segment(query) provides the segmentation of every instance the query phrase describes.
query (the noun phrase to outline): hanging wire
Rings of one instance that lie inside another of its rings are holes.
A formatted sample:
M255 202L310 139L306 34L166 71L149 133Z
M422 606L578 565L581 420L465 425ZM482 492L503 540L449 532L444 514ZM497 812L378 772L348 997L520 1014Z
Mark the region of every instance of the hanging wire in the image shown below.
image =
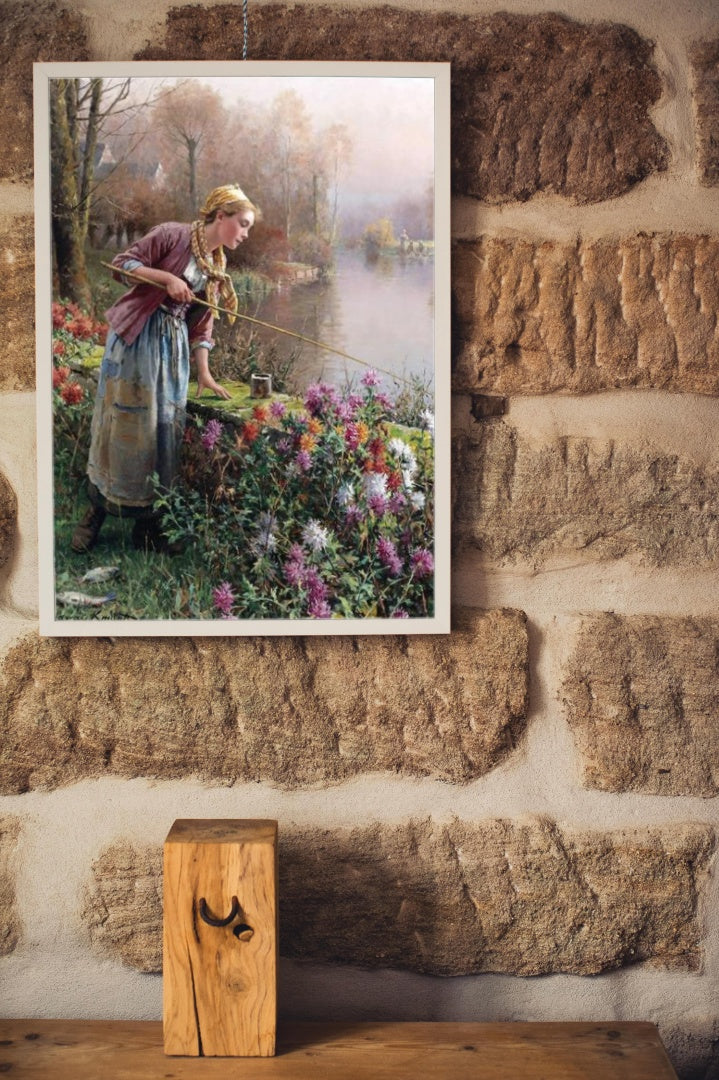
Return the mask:
M243 46L242 59L247 61L248 41L248 0L243 0L242 10L243 12Z

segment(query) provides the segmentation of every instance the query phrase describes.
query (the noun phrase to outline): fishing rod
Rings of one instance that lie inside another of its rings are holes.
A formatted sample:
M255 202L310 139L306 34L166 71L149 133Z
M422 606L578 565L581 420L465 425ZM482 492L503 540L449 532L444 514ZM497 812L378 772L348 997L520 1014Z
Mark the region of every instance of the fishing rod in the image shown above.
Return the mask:
M224 313L251 323L295 338L341 356L356 363L381 372L394 380L406 383L410 386L412 381L401 376L319 341L290 330L285 329L259 319L212 304L194 296L192 302L211 309L215 312ZM164 290L164 286L145 277L132 270L125 270L101 260L101 265L106 268L138 282L144 283Z

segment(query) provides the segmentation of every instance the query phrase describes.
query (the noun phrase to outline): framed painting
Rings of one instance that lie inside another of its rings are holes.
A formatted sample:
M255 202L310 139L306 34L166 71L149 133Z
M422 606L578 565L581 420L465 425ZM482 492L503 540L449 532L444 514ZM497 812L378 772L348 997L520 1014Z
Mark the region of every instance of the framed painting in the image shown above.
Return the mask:
M444 633L450 630L450 352L449 65L445 64L232 63L35 64L35 174L40 575L40 628L44 635L231 635Z

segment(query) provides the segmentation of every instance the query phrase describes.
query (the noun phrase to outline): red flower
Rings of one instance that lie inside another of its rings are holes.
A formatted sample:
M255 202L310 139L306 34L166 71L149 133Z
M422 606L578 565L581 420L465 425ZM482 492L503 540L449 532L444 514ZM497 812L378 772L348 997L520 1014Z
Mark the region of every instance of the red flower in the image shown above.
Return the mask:
M53 378L53 388L57 389L64 384L70 373L70 368L66 366L62 366L53 369L52 380Z
M66 318L66 311L63 305L53 301L52 308L52 318L53 328L57 329L65 326Z
M390 492L396 492L402 487L402 476L400 472L392 472L388 475L387 486Z
M66 350L65 343L60 340L54 340L53 342L52 351L54 356L63 356Z
M68 331L78 338L86 339L93 336L95 328L94 320L90 317L79 313L66 327Z
M77 404L83 400L84 395L84 391L81 385L75 382L66 382L61 391L61 395L64 402L69 405Z
M263 422L267 421L267 408L263 405L256 405L253 409L253 417L256 421Z
M250 421L245 421L242 431L243 438L245 442L250 443L254 442L258 438L260 431L259 426L256 422Z

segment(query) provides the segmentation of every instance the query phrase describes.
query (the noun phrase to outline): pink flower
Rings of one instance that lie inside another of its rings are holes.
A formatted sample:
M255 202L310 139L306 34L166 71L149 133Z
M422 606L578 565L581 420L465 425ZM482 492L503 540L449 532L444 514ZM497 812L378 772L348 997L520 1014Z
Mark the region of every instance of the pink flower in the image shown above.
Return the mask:
M336 390L332 385L325 383L317 383L309 386L306 392L305 399L305 406L310 414L313 416L319 415L338 405L340 400Z
M284 577L288 584L295 586L301 586L304 581L304 552L302 548L299 544L293 544L290 548L288 554L288 559L283 568Z
M317 570L313 567L308 567L305 573L304 585L307 591L308 605L308 614L314 618L330 618L331 610L327 601L328 589L326 585L322 580Z
M212 590L212 598L215 609L221 612L222 617L226 617L230 616L232 607L235 601L235 597L231 585L227 582L222 582L219 586Z
M381 517L386 513L388 506L388 502L384 495L378 493L371 496L368 501L369 508L379 517Z
M369 388L377 386L381 382L381 378L377 372L373 369L369 369L363 376L361 380L362 385Z
M413 552L410 558L410 563L413 575L417 579L421 579L430 576L434 569L434 561L431 552L425 548L419 548Z
M402 570L402 561L398 554L394 543L385 537L380 537L377 542L376 549L380 561L389 571L394 576L398 576Z
M278 400L273 400L269 408L271 416L276 419L280 419L286 414L286 405L282 402Z
M295 464L300 472L307 472L311 467L312 462L309 452L305 450L300 450L295 457Z
M350 421L346 426L344 434L345 444L348 449L353 451L358 448L360 441L360 436L359 429L356 423Z
M396 619L404 619L409 618L408 613L403 609L397 609L393 611L390 617Z
M331 609L326 600L320 599L311 599L308 605L308 614L314 618L326 619L331 617Z
M205 450L210 451L214 448L220 437L223 431L223 425L214 418L208 421L200 439Z

